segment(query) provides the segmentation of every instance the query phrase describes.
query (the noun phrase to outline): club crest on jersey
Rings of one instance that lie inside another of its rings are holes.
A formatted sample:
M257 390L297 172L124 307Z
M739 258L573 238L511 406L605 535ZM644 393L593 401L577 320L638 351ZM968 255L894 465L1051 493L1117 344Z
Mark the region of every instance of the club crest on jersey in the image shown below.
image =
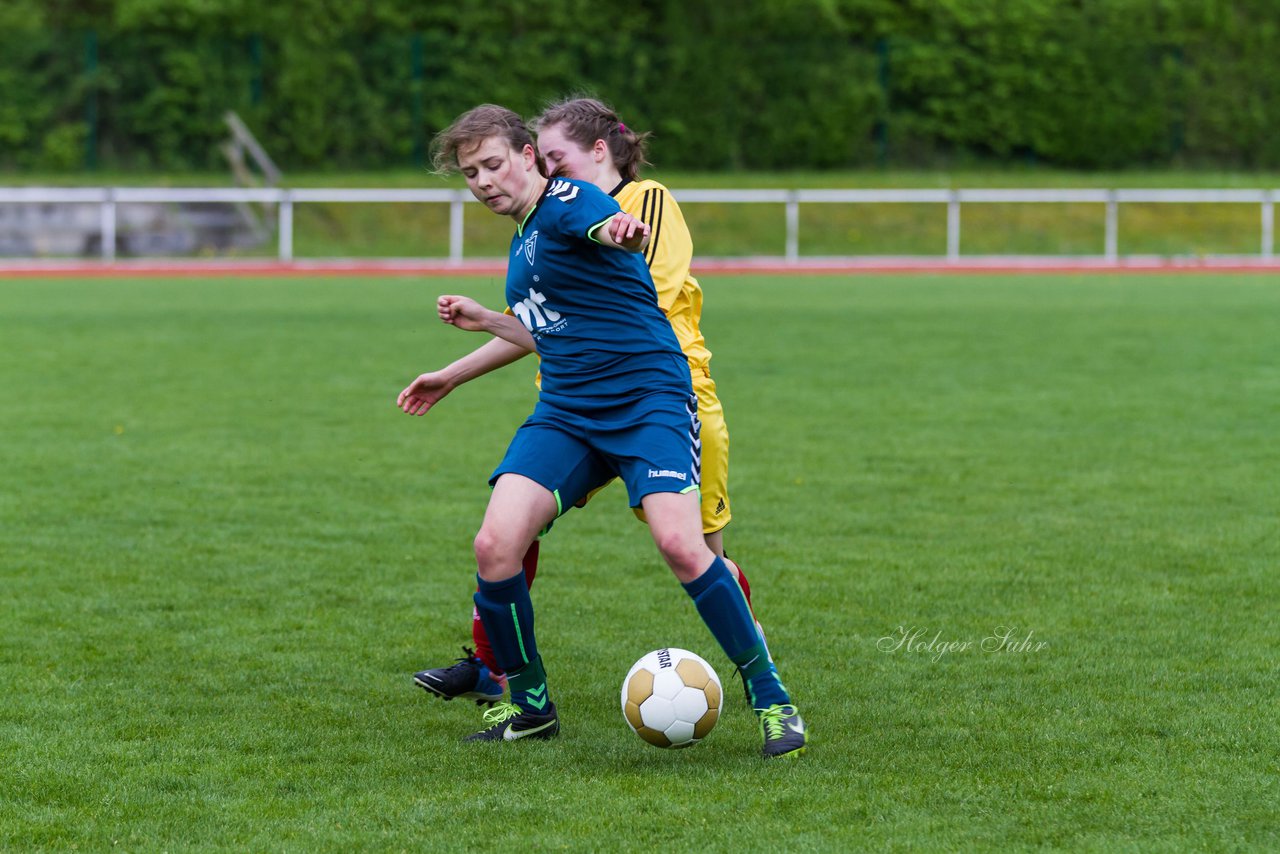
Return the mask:
M523 253L530 265L534 264L535 253L538 231L536 230L523 242Z
M573 200L578 194L580 188L563 179L557 179L552 182L548 191L548 195L558 198L561 202L567 202Z

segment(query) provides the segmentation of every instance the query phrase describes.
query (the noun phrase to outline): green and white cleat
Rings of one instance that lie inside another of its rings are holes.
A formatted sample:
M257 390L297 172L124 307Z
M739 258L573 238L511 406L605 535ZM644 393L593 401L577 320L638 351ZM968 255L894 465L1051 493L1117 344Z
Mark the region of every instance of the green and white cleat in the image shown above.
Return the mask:
M772 705L765 709L757 709L764 741L762 753L767 758L798 756L806 750L808 736L807 728L794 705Z
M558 735L560 729L555 707L552 703L545 714L539 714L521 709L517 704L507 702L498 704L484 713L484 721L491 726L465 738L464 741L511 741L525 738L538 739L549 739Z

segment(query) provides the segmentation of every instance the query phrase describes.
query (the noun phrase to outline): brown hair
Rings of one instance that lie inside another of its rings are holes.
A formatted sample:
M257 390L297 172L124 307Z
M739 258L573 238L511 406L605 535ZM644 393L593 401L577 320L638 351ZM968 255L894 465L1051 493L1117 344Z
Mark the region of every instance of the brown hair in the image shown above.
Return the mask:
M505 138L513 151L521 151L525 145L531 145L537 151L532 136L523 119L516 113L504 107L491 104L482 104L461 115L448 127L435 136L431 145L431 163L437 173L446 174L458 171L458 156L480 145L487 139L494 137ZM539 168L541 172L542 165L539 157Z
M594 98L580 97L559 101L549 106L531 123L535 131L557 126L562 127L565 136L585 149L590 149L598 139L606 141L614 165L622 176L629 180L637 180L639 168L649 164L645 156L650 132L640 133L626 126L610 106Z

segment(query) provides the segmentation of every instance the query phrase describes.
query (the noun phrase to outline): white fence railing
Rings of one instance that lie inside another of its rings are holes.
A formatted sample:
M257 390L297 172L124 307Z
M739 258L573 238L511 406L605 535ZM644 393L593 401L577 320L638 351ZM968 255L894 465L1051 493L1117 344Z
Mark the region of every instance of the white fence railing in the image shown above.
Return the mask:
M681 203L780 204L785 208L785 259L792 262L800 260L800 206L811 204L922 204L946 206L946 259L961 260L962 206L967 204L1018 203L1093 203L1105 206L1104 244L1100 256L1109 261L1119 261L1119 206L1126 203L1183 204L1251 204L1259 207L1261 237L1258 257L1268 261L1274 258L1275 208L1280 190L1091 189L820 190L675 190L675 195ZM94 188L0 187L0 204L71 204L99 206L96 225L102 260L115 260L118 206L134 203L205 203L212 202L275 205L278 257L282 261L293 261L294 207L302 203L405 203L446 204L450 207L448 260L460 264L464 259L464 205L475 201L468 191L439 189L297 189L173 188Z

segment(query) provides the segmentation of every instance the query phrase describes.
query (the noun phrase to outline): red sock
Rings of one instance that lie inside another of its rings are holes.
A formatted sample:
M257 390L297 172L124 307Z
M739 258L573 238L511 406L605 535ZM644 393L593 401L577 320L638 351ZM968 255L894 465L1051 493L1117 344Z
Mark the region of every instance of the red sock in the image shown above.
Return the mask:
M751 599L751 588L749 582L745 573L740 565L726 557L725 560L732 563L738 574L737 579L747 601L748 606L751 611L754 619L754 611Z
M535 539L529 548L522 560L522 566L525 576L527 585L531 588L537 570L540 541Z
M503 674L502 669L498 666L488 637L477 610L473 607L472 628L473 641L476 655L493 674ZM522 567L527 585L531 588L537 569L539 550L539 541L535 540L531 545L522 560Z
M476 655L492 673L498 674L504 672L498 666L486 632L477 610L473 605L472 628L472 636Z

